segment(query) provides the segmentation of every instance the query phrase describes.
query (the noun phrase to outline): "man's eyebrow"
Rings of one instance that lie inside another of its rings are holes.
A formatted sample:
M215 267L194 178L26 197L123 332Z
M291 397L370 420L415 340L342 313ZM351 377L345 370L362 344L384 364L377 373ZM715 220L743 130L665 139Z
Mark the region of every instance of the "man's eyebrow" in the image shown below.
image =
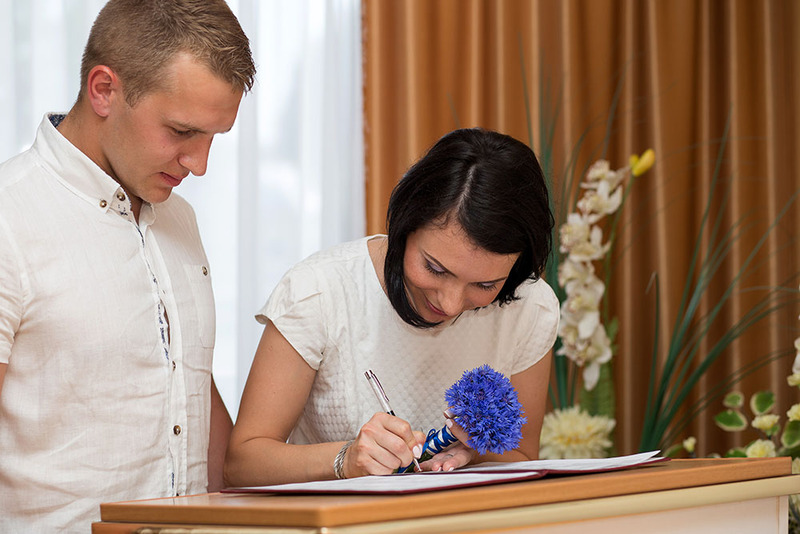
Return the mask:
M202 134L213 135L212 133L192 125L191 124L176 120L169 120L173 127L184 130ZM228 132L233 128L228 128L228 129L218 133L223 134Z

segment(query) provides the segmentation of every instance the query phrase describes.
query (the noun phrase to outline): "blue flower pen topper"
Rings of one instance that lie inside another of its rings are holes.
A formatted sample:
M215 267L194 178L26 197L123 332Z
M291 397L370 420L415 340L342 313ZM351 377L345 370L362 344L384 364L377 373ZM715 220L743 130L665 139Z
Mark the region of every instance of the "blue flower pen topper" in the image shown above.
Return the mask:
M528 421L525 417L516 391L508 378L488 365L484 365L469 371L465 371L460 379L445 392L445 400L454 419L469 436L467 445L481 454L488 452L499 454L517 448L522 436L521 428ZM426 460L455 443L457 439L446 426L440 430L432 429L428 434L420 461ZM400 470L406 472L410 467Z

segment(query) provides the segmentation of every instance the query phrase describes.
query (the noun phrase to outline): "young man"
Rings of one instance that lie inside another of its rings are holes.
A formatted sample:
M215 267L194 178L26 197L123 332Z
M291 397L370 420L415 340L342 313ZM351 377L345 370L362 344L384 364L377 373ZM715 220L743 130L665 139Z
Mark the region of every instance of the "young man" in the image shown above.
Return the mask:
M67 115L49 114L42 120L33 148L0 165L0 532L88 532L102 502L213 491L221 486L224 453L232 424L211 376L215 321L210 272L191 207L171 190L190 174L204 175L213 136L231 130L243 93L252 89L255 70L247 38L224 0L110 0L97 17L84 52L79 99Z

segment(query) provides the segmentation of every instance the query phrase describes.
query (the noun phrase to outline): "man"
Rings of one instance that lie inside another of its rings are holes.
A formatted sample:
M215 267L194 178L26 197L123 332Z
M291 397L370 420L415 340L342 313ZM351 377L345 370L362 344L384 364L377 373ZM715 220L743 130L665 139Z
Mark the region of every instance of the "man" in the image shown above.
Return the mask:
M252 88L255 71L248 41L224 0L111 0L97 16L83 55L80 96L68 115L46 115L31 149L0 165L0 532L88 532L102 502L215 491L222 486L222 463L232 423L211 377L215 322L210 273L191 206L171 191L189 174L204 175L213 136L231 129L243 94Z

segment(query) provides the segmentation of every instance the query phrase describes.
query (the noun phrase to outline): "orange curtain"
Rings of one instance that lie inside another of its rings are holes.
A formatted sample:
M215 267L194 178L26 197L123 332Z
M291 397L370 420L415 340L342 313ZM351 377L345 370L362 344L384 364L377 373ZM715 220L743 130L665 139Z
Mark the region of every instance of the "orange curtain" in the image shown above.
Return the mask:
M796 201L772 231L767 230L800 186L797 95L800 81L800 3L793 0L669 1L601 0L363 0L364 37L367 228L370 233L383 232L389 192L404 170L442 135L455 128L478 126L498 130L531 143L551 176L556 210L561 216L574 209L569 196L588 165L599 158L609 159L612 168L624 167L630 155L653 147L657 157L654 168L635 182L621 212L606 298L620 326L612 365L616 396L616 452L627 453L638 450L654 344L663 364L696 242L707 251L718 212L720 233L739 232L700 304L701 315L712 312L741 268L750 265L701 345L701 352L711 350L715 340L732 333L737 321L759 301L757 286L787 286L786 299L796 298L800 252L796 239L800 218ZM766 388L775 391L779 416L800 398L786 383L794 355L793 344L800 326L797 303L789 302L746 329L707 372L687 399L687 405L701 400L731 374L766 355L782 352L785 356L754 371L734 387L747 395ZM696 435L699 455L721 452L757 437L755 431L728 435L715 427L710 417L723 409L720 399L699 415L679 438ZM748 264L748 256L767 232L765 244ZM705 208L710 202L713 212L702 233ZM652 279L658 277L658 308ZM551 132L552 147L542 146ZM711 190L716 172L720 182Z

